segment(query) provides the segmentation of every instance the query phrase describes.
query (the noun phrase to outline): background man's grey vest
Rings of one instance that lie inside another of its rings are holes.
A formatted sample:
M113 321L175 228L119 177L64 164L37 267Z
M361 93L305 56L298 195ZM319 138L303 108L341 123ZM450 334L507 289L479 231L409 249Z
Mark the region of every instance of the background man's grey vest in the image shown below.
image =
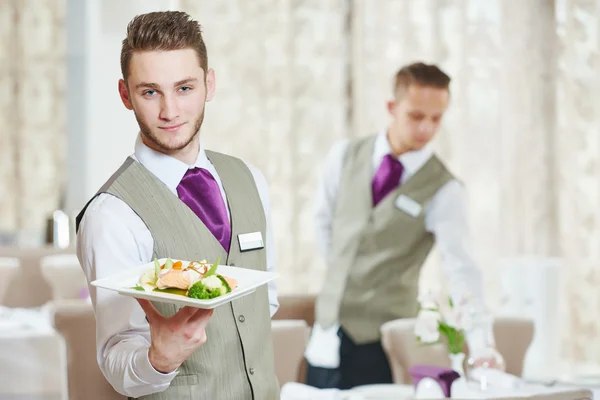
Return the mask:
M376 207L372 207L372 192L371 185L373 173L371 166L375 136L354 141L349 146L345 157L332 225L331 246L329 250L328 269L324 287L317 300L316 317L321 327L328 328L337 322L354 341L360 344L378 341L380 337L380 326L385 322L396 319L414 317L418 310L418 286L420 270L434 243L434 236L426 231L424 210L427 203L437 191L453 178L450 173L436 156L431 157L413 176L383 199ZM415 218L394 205L401 194L408 197L421 205L422 211Z

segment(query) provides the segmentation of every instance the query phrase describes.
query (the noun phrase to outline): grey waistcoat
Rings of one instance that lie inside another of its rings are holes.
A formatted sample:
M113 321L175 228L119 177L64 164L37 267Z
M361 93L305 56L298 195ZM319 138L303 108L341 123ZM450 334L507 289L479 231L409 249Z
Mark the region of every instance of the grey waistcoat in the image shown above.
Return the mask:
M243 162L236 158L217 153L207 151L207 155L217 170L227 196L229 210L231 214L232 236L230 251L228 255L215 237L194 213L154 175L139 163L129 158L100 191L118 197L131 207L144 222L150 231L154 240L153 257L159 258L168 257L186 260L206 260L212 263L219 257L221 264L266 271L266 249L240 252L237 234L261 231L264 238L266 234L266 222L263 207L252 174ZM279 387L275 373L267 286L262 286L254 293L217 308L212 316L207 329L208 342L191 355L181 366L178 373L167 390L142 398L149 400L249 400L279 400ZM165 316L173 315L177 310L177 306L161 303L154 303L155 307Z
M349 146L345 157L332 225L332 233L327 272L324 287L317 300L316 313L317 322L326 329L337 322L356 343L374 342L380 340L380 326L387 321L415 316L418 309L417 297L420 270L434 243L434 236L426 231L424 210L427 203L441 187L454 178L437 157L433 155L416 173L373 208L371 183L372 177L371 162L375 137L368 137L354 141ZM399 209L395 204L398 198L403 195L420 204L422 212L415 217Z

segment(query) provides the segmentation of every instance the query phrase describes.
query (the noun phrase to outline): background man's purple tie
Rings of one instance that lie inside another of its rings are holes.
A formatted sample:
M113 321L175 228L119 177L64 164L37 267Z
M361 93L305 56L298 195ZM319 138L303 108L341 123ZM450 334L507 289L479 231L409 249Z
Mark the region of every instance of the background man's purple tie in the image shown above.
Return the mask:
M389 154L387 154L383 159L372 181L372 188L373 206L376 206L379 202L399 185L402 174L404 170L403 166L397 158Z
M177 192L179 197L202 221L205 225L213 234L227 252L229 252L231 236L231 227L228 219L227 210L217 182L208 170L201 168L194 168L187 171L177 188Z

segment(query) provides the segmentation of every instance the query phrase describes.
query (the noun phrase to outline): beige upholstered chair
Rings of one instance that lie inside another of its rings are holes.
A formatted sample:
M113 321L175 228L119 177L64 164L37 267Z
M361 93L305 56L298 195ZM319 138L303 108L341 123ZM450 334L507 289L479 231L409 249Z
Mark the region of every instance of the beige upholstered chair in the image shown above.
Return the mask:
M312 328L315 316L315 295L290 295L288 296L280 296L279 299L280 306L277 312L273 317L274 320L280 319L291 320L296 320L301 319L306 321L307 325Z
M450 367L450 363L447 350L444 344L429 346L418 346L414 332L415 319L403 319L388 322L381 327L382 337L382 344L388 356L392 370L394 381L398 383L411 383L411 378L408 373L408 369L414 364L429 364ZM506 363L506 372L521 377L526 352L532 340L534 331L533 321L527 319L517 318L502 317L494 319L494 334L498 351L503 355Z
M426 364L450 367L450 362L445 345L441 344L437 344L425 347L426 346L418 346L414 332L415 319L398 319L385 324L381 326L382 340L382 345L388 357L392 373L393 379L395 383L410 383L412 380L408 372L409 367L416 364Z
M54 300L76 299L80 298L81 291L87 289L87 282L83 271L75 254L57 254L42 257L40 261L40 269L42 275L51 288L52 298Z
M309 328L305 320L272 320L272 326L273 342L274 348L276 373L281 386L288 382L297 382L302 372L302 362L304 358L304 353L309 334Z
M0 279L0 299L2 299L9 288L12 281L19 271L20 266L20 262L18 258L10 257L0 257L0 276L2 276L2 279Z
M494 322L494 333L497 349L503 356L506 363L506 371L512 375L521 376L523 372L524 360L528 349L533 339L535 329L533 321L524 318L510 317L497 317Z
M19 260L20 267L16 274L14 274L6 290L0 298L0 304L9 307L38 307L45 304L52 299L51 287L42 275L40 268L40 262L43 257L56 254L74 254L74 249L56 249L51 247L35 248L25 248L2 246L0 249L0 257L4 257L15 258Z
M280 296L279 299L280 306L276 314L273 316L273 320L304 320L308 327L309 335L314 323L315 313L315 301L316 299L314 295L293 295L291 296ZM303 383L306 382L307 363L303 355L299 361L297 382Z
M54 312L54 328L65 338L67 357L68 400L75 400L85 399L92 400L124 400L125 398L116 392L104 377L97 363L95 342L96 334L96 323L92 305L80 300L68 300L53 302Z

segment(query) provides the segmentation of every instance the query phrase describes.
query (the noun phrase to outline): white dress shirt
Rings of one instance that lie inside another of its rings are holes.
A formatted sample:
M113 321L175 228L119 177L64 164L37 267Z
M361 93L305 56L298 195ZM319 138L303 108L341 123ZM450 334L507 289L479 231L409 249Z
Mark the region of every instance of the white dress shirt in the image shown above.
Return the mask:
M435 243L442 259L442 265L447 278L450 294L454 299L458 299L469 293L478 303L483 304L482 275L471 256L468 230L464 188L457 180L451 180L442 187L424 207L426 230L435 236ZM331 242L331 232L336 200L338 193L344 158L348 144L348 139L335 143L326 158L323 174L320 181L316 196L315 218L317 241L322 257L327 261ZM314 366L336 369L339 365L339 338L337 334L339 325L325 330L315 323L305 355L308 361ZM429 144L423 149L402 154L398 159L404 167L400 185L409 179L428 161L433 154L432 148ZM385 156L392 152L384 130L377 135L371 160L372 174L374 175Z
M96 316L97 326L97 358L101 371L118 393L135 398L165 390L178 371L166 374L158 373L149 362L150 330L143 311L135 299L102 289L97 289L90 285L90 293ZM154 243L151 233L137 214L119 198L103 193L96 197L90 204L81 222L78 233L77 252L79 260L89 282L116 274L127 268L134 268L152 261ZM209 170L218 183L226 205L226 196L217 172L201 146L196 162L191 166L171 157L153 150L146 146L138 135L133 157L157 177L177 196L176 188L189 168L197 167ZM273 238L270 222L268 188L265 178L256 168L248 165L256 184L267 220L266 233L267 271L273 271L275 259ZM273 280L267 285L271 317L279 307L275 284Z

